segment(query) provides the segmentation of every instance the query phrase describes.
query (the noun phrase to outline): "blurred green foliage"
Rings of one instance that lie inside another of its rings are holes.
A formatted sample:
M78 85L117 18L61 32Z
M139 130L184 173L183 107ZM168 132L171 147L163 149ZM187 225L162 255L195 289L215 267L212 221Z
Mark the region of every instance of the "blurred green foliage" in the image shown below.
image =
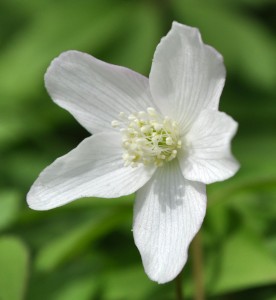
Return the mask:
M131 231L133 195L117 199L83 199L49 212L36 212L29 209L25 202L25 195L40 171L56 158L72 149L88 134L69 114L52 103L43 86L43 75L51 60L63 51L73 49L87 52L110 63L124 65L148 76L154 50L161 37L167 33L173 20L199 28L205 42L213 46L223 54L228 73L226 85L221 101L221 109L235 118L241 124L233 145L234 152L242 166L240 172L231 180L211 185L208 189L209 206L202 230L205 278L205 287L208 299L249 299L276 300L276 295L276 138L276 95L275 91L276 73L276 43L273 35L276 8L274 0L174 0L170 1L100 0L54 0L0 0L0 212L0 300L36 299L47 300L103 299L107 300L140 299L174 299L174 283L160 286L150 281L144 273L138 251L135 247ZM188 300L193 294L191 265L189 261L184 271L183 285Z

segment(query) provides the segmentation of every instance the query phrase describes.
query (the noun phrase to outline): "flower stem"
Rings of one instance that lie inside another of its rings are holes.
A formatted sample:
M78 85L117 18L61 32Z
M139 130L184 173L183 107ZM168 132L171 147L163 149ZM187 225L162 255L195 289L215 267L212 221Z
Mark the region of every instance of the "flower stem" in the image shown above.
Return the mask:
M184 300L183 293L182 278L182 272L180 272L178 276L177 276L175 280L176 288L176 300Z
M203 279L203 257L202 252L201 235L199 231L192 242L191 252L192 250L193 269L194 285L195 291L194 300L204 300L205 298L204 288Z

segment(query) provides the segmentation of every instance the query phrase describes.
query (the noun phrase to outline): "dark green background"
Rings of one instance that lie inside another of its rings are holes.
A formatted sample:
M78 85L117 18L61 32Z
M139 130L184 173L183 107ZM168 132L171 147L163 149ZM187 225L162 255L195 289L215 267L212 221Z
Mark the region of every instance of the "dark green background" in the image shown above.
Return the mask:
M205 287L209 299L247 299L276 300L276 286L276 101L275 85L276 81L275 30L275 0L183 0L168 1L48 0L0 0L0 300L34 299L47 300L75 300L102 299L107 300L174 299L174 283L159 285L150 281L144 273L139 254L134 244L131 229L133 196L117 199L83 199L49 212L37 212L29 210L25 201L25 195L40 171L55 159L75 147L88 134L67 112L52 103L43 86L43 76L51 60L65 50L75 49L89 53L102 60L131 68L148 76L155 47L170 28L173 20L199 28L205 41L223 54L227 70L226 84L221 100L221 110L234 117L239 123L239 131L233 142L233 150L241 165L241 170L233 179L208 186L208 211L202 229ZM191 261L184 270L183 285L188 300L193 293Z

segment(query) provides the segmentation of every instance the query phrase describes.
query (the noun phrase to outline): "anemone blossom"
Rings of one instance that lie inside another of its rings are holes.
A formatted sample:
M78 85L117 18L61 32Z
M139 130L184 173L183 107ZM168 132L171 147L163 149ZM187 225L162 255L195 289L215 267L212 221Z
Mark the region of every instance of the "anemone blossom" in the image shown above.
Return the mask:
M29 191L27 198L29 206L36 210L48 210L65 204L79 198L90 197L116 198L136 192L133 228L134 240L140 252L146 273L151 279L160 283L165 283L175 278L186 263L189 244L201 226L206 212L206 184L224 180L234 175L240 166L231 154L230 142L237 129L237 123L224 113L218 111L219 100L225 81L225 69L222 56L213 48L204 44L197 29L174 22L170 31L161 41L155 52L149 78L143 76L126 68L106 63L86 54L76 51L70 51L63 53L51 63L45 76L46 87L54 102L70 112L85 129L94 134L85 139L72 151L56 160L42 172Z

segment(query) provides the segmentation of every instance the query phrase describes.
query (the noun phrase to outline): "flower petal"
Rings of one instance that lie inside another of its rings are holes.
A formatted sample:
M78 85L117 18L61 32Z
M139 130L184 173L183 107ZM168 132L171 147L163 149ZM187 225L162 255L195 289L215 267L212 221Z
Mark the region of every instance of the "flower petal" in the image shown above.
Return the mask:
M90 132L96 133L108 130L112 130L111 121L118 118L118 114L122 111L128 113L136 112L143 110L152 105L147 78L137 73L126 68L106 63L99 60L87 54L76 51L69 51L63 53L51 63L45 76L45 82L47 90L52 98L56 103L70 112L79 122L83 126Z
M205 185L200 183L188 181L184 179L178 164L177 159L158 169L149 182L137 192L134 211L134 236L135 242L141 254L145 271L151 279L160 283L165 283L175 278L182 269L187 259L187 253L189 245L191 241L201 226L206 210L206 200Z
M222 56L216 50L202 42L198 29L190 27L174 22L171 30L166 37L162 39L156 50L149 79L151 92L154 100L163 114L167 115L177 120L184 131L197 116L202 109L217 109L221 93L224 85L225 77L225 69Z
M183 152L178 155L179 160L183 175L187 179L202 182L206 184L224 180L234 175L239 168L239 164L231 154L230 143L237 130L237 123L229 116L224 113L210 110L204 110L199 116L192 126L185 138Z
M128 167L124 167L122 158L121 135L113 132L97 134L84 140L79 146L67 154L57 160L43 171L32 187L27 196L27 200L30 207L37 210L45 210L60 206L72 201L78 198L90 196L113 198L133 193L147 182L155 171L155 167L147 168L143 166L134 168Z

